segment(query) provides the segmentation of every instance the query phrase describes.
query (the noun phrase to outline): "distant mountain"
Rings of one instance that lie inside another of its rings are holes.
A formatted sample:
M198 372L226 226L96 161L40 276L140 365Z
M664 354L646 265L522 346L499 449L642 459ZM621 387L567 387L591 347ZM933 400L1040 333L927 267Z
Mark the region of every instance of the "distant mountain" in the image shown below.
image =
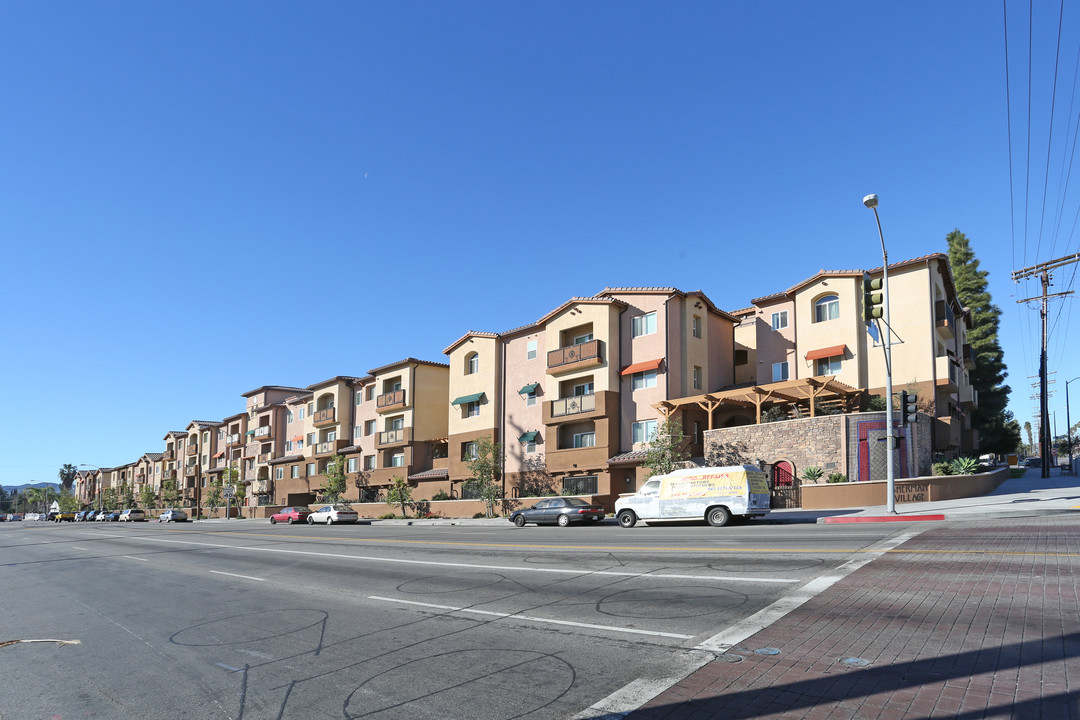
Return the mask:
M14 492L12 491L22 492L27 489L34 488L38 489L47 487L54 491L59 492L60 488L59 484L48 482L41 482L37 483L30 483L14 486L2 486L3 490L9 493Z

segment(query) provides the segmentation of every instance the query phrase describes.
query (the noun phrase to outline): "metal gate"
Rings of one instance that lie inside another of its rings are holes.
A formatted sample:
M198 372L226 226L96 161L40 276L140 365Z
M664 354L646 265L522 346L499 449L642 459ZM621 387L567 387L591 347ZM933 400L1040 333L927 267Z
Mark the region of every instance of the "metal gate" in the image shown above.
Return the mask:
M772 466L772 480L770 494L770 508L777 509L801 508L801 481L794 476L792 464L786 461L781 461Z

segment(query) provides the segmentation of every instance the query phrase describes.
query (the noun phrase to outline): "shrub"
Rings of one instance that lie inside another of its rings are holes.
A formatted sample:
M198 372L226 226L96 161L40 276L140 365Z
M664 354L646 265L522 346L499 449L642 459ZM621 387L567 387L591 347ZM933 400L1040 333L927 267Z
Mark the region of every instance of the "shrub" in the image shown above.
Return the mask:
M394 513L388 513L378 516L378 519L386 520L389 519L396 519L397 515Z
M843 483L849 481L846 475L842 473L836 472L837 473L832 473L828 476L827 481L829 483Z
M976 458L969 457L960 457L953 461L950 468L951 474L958 475L966 475L973 474L978 471L979 464Z
M431 500L435 501L444 500L450 500L451 498L449 494L444 491L440 491L434 495Z
M803 474L803 479L812 482L818 482L824 473L820 467L814 466L809 466L804 469Z
M935 462L932 467L932 471L935 476L945 476L952 475L952 465L946 461Z
M881 396L875 396L871 398L867 404L867 411L884 411L888 409L885 398Z
M473 518L483 518L487 517L486 513L480 512L474 514Z
M789 419L787 410L785 408L778 406L772 406L761 413L761 423L767 423L784 421Z

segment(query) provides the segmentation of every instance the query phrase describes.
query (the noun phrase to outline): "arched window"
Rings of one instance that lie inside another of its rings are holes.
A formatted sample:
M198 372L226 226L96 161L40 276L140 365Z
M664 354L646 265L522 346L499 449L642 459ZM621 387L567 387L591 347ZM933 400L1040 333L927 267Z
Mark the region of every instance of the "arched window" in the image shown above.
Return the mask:
M465 374L473 374L477 372L479 367L479 360L477 352L472 352L467 355L465 359Z
M821 297L815 303L815 322L821 322L839 318L839 300L837 295L833 294L829 294Z

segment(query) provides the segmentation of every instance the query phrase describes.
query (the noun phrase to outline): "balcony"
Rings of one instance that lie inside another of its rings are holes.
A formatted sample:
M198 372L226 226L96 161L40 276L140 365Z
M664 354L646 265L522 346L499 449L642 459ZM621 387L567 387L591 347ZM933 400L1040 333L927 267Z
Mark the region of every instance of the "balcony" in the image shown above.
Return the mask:
M937 390L941 392L954 393L958 391L957 368L951 357L947 355L935 357L936 383Z
M974 352L970 344L964 344L962 350L963 366L968 370L973 370L976 368L976 364Z
M232 448L242 446L244 443L243 436L238 433L226 435L225 442L227 448Z
M249 470L245 470L243 474L243 480L246 482L255 482L258 478L258 469L251 469Z
M548 352L547 357L547 374L554 375L595 367L603 364L601 340L593 340L583 343L564 347Z
M946 451L959 448L961 441L961 422L959 418L948 416L936 418L934 423L935 431L935 450L942 451Z
M950 305L943 300L935 301L935 321L936 327L940 335L945 338L951 339L955 337L955 330L956 322L954 312Z
M591 412L596 409L596 398L595 394L589 394L564 398L551 401L550 414L551 418L557 418Z
M336 408L332 407L316 411L311 417L311 420L314 427L320 427L337 424L336 415Z
M198 455L198 446L193 444L188 446L186 451L186 455L190 457Z
M251 494L266 494L268 490L268 482L265 478L261 480L253 480L251 484Z
M255 428L252 432L252 437L254 441L266 441L271 439L272 435L272 431L270 425L264 425Z
M271 453L263 453L256 456L256 460L258 464L265 464L269 462L271 458Z
M176 454L175 450L170 449L165 451L163 455L163 459L167 461L176 461Z
M404 389L400 389L379 395L376 400L376 411L382 413L406 408L406 393Z
M189 465L191 466L186 466L184 470L184 474L185 478L190 478L195 476L198 469L196 465Z
M177 471L174 469L170 470L166 470L163 475L163 480L177 480Z
M408 445L411 441L411 428L400 428L377 433L376 446L379 449Z
M978 395L974 387L969 384L962 386L959 390L959 401L962 406L969 409L978 405Z
M344 440L333 440L316 443L312 447L314 457L318 457L337 454L343 448L348 446L348 441Z
M136 482L140 484L145 484L147 479L146 473L139 473L136 477Z

